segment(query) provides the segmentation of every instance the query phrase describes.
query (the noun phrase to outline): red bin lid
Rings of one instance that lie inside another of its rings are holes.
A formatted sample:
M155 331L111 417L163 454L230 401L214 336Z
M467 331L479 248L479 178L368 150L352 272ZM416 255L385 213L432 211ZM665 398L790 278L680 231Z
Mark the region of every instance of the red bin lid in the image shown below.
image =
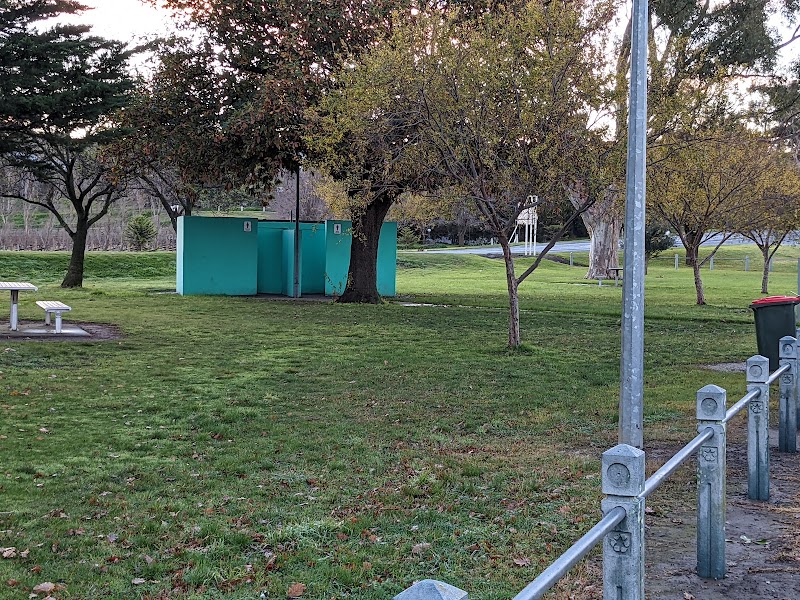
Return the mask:
M800 297L788 296L770 296L757 300L753 301L750 306L762 306L776 304L785 304L789 303L796 304L800 303Z

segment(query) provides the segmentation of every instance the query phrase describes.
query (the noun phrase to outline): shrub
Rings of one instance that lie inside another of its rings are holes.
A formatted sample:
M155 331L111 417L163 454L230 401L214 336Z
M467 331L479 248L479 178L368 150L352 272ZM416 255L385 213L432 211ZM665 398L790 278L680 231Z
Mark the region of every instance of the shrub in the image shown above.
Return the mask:
M157 234L157 229L151 218L143 214L139 214L131 218L125 230L125 237L129 244L130 250L139 251L146 249L153 241Z

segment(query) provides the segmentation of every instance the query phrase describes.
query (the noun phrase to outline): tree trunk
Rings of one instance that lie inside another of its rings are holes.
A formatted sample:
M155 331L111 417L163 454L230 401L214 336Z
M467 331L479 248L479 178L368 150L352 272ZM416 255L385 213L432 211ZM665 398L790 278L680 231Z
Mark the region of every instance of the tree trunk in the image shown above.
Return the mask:
M518 348L521 344L519 307L518 292L518 284L515 275L513 257L510 247L509 241L505 235L500 235L499 240L502 249L506 270L507 284L509 300L508 346L513 349Z
M694 276L694 280L696 292L697 305L705 305L704 291L703 284L701 277L701 268L698 260L694 259L692 265Z
M62 288L69 288L82 287L84 271L85 256L89 226L86 219L79 219L76 225L75 233L71 236L73 244L70 261L66 275L61 285Z
M379 239L381 227L392 202L389 198L383 197L368 204L364 210L353 216L353 233L350 262L346 287L337 301L343 303L381 303L381 298L377 289L377 260Z
M605 279L612 276L610 269L619 268L618 250L622 227L622 219L618 199L619 193L615 190L609 189L598 202L596 202L580 215L590 237L589 269L585 277L587 279ZM583 198L571 194L570 199L573 206L577 209L583 204Z
M768 293L769 269L770 260L769 251L769 246L765 246L767 247L761 249L763 257L764 264L763 265L762 282L761 287L761 293L766 294Z

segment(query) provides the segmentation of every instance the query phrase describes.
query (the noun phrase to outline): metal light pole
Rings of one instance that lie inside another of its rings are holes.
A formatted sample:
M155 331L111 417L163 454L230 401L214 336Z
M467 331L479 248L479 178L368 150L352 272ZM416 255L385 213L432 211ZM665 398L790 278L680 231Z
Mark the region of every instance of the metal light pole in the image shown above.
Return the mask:
M620 382L619 442L639 448L643 446L644 335L645 213L646 138L647 134L647 57L648 35L648 0L633 0L632 42L628 134L624 247L624 268L622 322L622 344Z

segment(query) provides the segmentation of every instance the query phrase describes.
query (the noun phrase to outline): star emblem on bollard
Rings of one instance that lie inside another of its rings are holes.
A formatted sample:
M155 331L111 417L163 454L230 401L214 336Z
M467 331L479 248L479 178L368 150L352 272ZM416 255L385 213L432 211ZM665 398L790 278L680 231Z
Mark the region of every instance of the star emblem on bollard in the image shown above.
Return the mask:
M760 414L762 411L762 403L760 402L751 402L750 407L750 411L754 414Z
M701 450L701 458L706 462L712 462L716 461L717 457L717 448L711 447L703 447Z
M629 551L631 543L631 534L624 532L612 532L609 536L609 543L611 547L616 553L623 554L627 553Z

